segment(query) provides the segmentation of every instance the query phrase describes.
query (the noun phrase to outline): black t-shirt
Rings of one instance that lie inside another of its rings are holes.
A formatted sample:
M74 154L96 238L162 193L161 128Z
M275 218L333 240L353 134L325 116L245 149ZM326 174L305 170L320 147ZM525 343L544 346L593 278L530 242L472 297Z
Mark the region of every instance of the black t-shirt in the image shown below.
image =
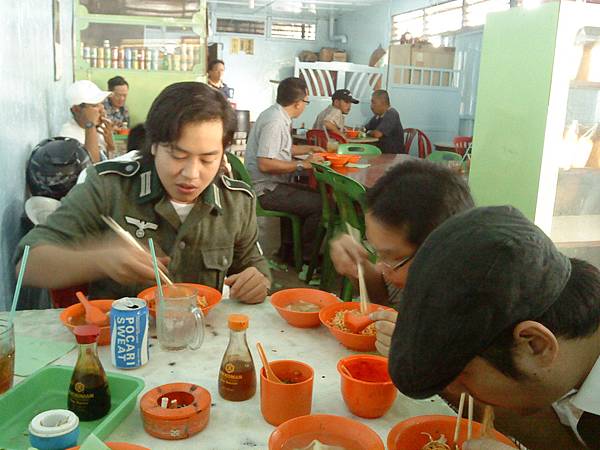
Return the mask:
M394 108L390 108L381 116L373 116L366 126L367 130L379 130L383 135L376 145L381 149L383 153L405 153L404 142L404 133L399 114Z

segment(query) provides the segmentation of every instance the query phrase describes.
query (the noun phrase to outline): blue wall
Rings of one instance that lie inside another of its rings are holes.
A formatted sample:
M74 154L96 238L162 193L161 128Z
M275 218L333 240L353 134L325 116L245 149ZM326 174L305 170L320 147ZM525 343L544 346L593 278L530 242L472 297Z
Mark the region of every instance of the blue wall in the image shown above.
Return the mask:
M58 132L61 125L67 118L68 111L64 92L73 79L72 64L72 0L61 0L61 31L63 72L61 81L54 81L52 32L52 1L20 0L11 2L4 1L0 23L4 38L0 43L0 77L2 81L0 119L2 129L0 139L0 310L6 309L12 298L15 281L13 261L13 252L22 234L21 221L26 193L25 180L25 165L31 149L41 140ZM41 306L48 306L38 290L27 290L21 297L20 307L31 307L42 302Z

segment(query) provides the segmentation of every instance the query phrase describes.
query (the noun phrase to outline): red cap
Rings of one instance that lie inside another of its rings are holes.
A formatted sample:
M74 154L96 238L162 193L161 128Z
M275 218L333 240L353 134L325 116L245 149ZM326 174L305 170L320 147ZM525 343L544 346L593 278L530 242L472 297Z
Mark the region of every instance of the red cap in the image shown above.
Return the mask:
M90 344L96 342L98 337L100 333L100 328L95 325L81 325L74 328L74 333L79 344Z

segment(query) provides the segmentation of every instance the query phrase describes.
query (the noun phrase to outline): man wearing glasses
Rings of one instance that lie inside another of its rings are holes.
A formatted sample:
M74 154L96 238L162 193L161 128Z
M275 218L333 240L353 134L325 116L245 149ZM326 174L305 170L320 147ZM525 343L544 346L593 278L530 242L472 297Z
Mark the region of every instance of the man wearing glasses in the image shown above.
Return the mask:
M245 154L245 164L253 181L253 186L261 206L266 209L294 213L304 220L302 234L303 254L305 261L309 261L322 210L320 194L297 183L291 182L294 175L300 175L304 169L311 169L311 162L321 162L322 158L312 153L324 151L320 147L308 145L292 145L291 120L300 116L309 102L307 85L303 79L291 77L279 82L276 103L261 113L250 131ZM303 159L293 159L299 156Z
M415 159L397 165L391 169L371 188L367 190L366 234L369 250L378 256L375 265L368 260L368 251L348 235L341 235L331 243L331 258L338 273L353 280L357 280L357 262L362 262L370 300L375 303L393 306L401 300L401 291L406 283L409 268L415 253L430 233L448 218L458 213L474 207L474 203L467 185L460 176L443 165ZM373 314L373 319L377 320L377 348L380 353L387 355L392 334L396 320L396 312L384 311Z

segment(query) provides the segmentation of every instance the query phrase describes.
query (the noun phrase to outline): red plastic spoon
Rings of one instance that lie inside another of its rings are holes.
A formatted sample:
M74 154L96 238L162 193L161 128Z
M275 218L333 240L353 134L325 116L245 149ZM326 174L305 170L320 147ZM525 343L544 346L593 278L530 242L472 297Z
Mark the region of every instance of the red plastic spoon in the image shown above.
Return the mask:
M76 292L76 296L81 303L84 307L85 311L85 319L87 323L99 326L104 326L109 323L109 319L107 315L99 308L91 304L81 291Z

